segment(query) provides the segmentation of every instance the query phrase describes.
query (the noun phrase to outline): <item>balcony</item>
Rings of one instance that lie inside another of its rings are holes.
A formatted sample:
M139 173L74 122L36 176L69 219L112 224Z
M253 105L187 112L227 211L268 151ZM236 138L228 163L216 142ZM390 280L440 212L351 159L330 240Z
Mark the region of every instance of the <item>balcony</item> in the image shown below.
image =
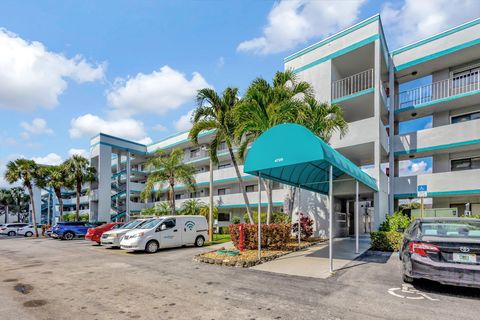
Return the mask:
M420 117L432 114L435 111L442 111L474 104L480 101L476 94L480 93L480 72L464 75L439 81L412 89L401 92L397 94L398 108L395 112L398 116L397 118L402 121L412 119L407 115L410 111L415 110L415 117Z
M349 98L351 98L365 93L374 87L374 76L373 69L369 69L345 78L332 82L332 102L339 102Z
M395 177L395 197L399 198L406 197L416 197L417 185L428 185L428 196L434 197L437 196L447 196L480 194L480 179L477 178L480 176L480 169L476 169L474 170L470 170L447 172L427 174L404 177Z
M339 132L335 132L332 136L329 142L335 149L339 149L358 145L376 141L380 136L380 140L381 144L386 152L388 152L388 135L386 131L385 127L381 126L377 119L372 117L370 118L359 120L348 124L348 131L345 136L341 137ZM376 131L375 128L379 128L379 131Z
M478 149L480 133L480 119L431 128L401 135L394 136L394 153L402 160L407 159L409 154L415 153L422 157L445 152L444 150L448 148L448 152L466 151L472 149Z

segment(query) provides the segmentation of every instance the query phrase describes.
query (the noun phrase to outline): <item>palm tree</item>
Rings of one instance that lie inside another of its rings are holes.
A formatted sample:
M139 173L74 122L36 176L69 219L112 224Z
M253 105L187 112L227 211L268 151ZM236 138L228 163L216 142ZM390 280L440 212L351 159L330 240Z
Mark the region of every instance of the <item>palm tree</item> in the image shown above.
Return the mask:
M75 187L76 195L76 221L80 221L80 197L82 189L82 185L95 181L95 175L96 171L95 168L90 166L88 159L79 155L74 155L68 159L64 163L66 172L67 170L69 183L70 183Z
M22 187L14 187L10 189L10 192L14 203L13 207L17 214L17 220L20 222L24 222L24 219L27 214L28 216L28 208L30 200L30 197L25 193L25 189Z
M18 160L11 161L7 164L5 174L5 179L8 183L12 184L17 182L21 182L23 186L27 189L30 197L30 202L32 210L32 222L35 232L35 237L38 237L38 234L36 218L36 212L33 194L33 185L39 182L38 180L39 176L39 166L33 160L21 159L16 159Z
M70 189L74 187L73 182L69 177L69 172L65 163L60 165L54 166L46 166L42 168L45 172L45 184L52 188L58 201L60 214L60 221L63 221L63 206L62 189Z
M239 182L250 223L253 223L253 218L248 197L246 192L241 174L238 166L238 162L233 149L234 137L235 129L236 125L234 117L234 111L239 103L238 93L238 89L229 87L224 90L221 96L214 90L209 88L205 88L198 91L197 96L197 107L192 116L193 126L189 134L189 138L196 144L198 144L198 138L200 133L210 130L215 130L214 137L210 144L209 151L209 155L213 164L218 164L217 150L220 143L225 142ZM213 219L209 219L211 224ZM212 224L209 229L212 230Z
M158 150L153 158L149 159L146 164L146 167L152 171L148 177L145 187L141 194L141 198L146 201L149 197L156 184L159 184L159 193L165 183L168 185L168 196L170 204L170 210L172 215L176 215L175 202L175 190L174 190L176 182L179 182L185 185L189 190L194 191L196 182L194 177L195 169L193 166L183 163L183 151L179 149L173 149L169 155L162 150Z
M313 97L313 89L307 82L299 81L296 76L292 71L285 71L275 73L272 85L263 78L258 78L253 81L248 88L244 97L238 106L235 112L235 118L237 125L235 131L235 136L240 145L239 150L239 158L244 159L248 146L263 133L272 127L282 123L292 122L296 122L305 99ZM267 218L267 224L270 223L273 208L272 201L272 181L264 181L268 201Z
M183 202L182 207L182 214L189 215L199 215L202 209L206 207L205 203L199 200L195 199L190 199Z
M14 200L12 194L11 189L2 188L1 190L0 188L0 205L3 207L5 216L5 225L6 223L7 225L8 221L9 208L14 204Z

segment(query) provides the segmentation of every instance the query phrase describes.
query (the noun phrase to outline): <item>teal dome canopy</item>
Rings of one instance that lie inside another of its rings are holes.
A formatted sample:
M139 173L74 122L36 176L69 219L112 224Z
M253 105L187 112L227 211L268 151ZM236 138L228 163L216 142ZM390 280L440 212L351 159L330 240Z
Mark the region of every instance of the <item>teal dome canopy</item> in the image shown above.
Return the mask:
M373 190L378 192L377 183L373 178L305 127L297 124L287 123L270 128L255 140L247 154L244 166L244 172L264 178L280 182L284 184L295 186L312 191L327 194L329 189L329 168L332 164L334 180L345 174L358 181Z

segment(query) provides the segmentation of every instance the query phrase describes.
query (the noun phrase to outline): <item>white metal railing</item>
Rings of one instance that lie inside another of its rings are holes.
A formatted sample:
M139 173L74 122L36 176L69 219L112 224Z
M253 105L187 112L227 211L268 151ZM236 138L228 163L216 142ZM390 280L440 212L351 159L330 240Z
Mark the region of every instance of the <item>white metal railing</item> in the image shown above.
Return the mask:
M477 72L466 74L443 80L401 92L398 95L399 109L410 107L444 98L474 91L480 90L480 74L477 70Z
M374 76L373 69L369 69L345 78L337 80L332 83L332 100L334 100L366 90L372 88L374 84Z

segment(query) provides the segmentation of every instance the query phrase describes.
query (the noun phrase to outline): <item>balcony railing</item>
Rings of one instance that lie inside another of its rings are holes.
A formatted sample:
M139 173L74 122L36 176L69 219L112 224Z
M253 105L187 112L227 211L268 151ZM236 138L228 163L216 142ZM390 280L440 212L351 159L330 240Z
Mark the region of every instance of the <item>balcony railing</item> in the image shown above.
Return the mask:
M410 107L457 95L474 91L480 90L480 73L476 72L443 80L398 93L398 97L399 109Z
M374 83L374 76L373 69L369 69L345 78L337 80L332 83L332 100L334 100L347 96L369 89L373 87Z

